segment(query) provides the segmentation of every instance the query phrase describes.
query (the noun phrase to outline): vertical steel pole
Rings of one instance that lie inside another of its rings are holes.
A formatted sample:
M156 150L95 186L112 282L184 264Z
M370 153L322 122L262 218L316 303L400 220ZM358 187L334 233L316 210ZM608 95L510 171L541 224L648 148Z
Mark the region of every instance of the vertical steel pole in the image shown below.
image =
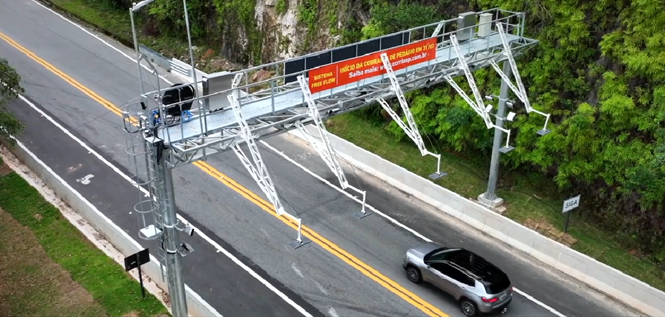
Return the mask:
M141 68L140 53L138 45L137 34L136 32L132 8L129 9L130 13L130 19L132 27L132 30L134 45L136 53L136 59L138 68L138 72L140 83L140 92L141 96L145 93L145 89L144 87Z
M170 149L158 149L163 146L163 141L155 143L154 160L157 173L157 182L159 190L160 207L163 213L163 228L162 243L165 253L167 275L168 285L172 308L172 315L175 317L187 317L188 315L184 282L182 275L182 260L179 251L181 243L178 234L180 233L176 227L177 221L174 188L172 176L172 170L167 164L166 158L169 156Z
M496 188L499 174L500 158L501 153L499 151L502 145L504 134L504 132L498 129L494 129L494 138L491 158L489 179L487 191L479 197L481 202L490 206L491 207L496 207L502 204L503 200L496 195ZM506 102L508 101L509 93L509 86L506 81L502 80L500 88L500 92L498 108L495 125L500 128L503 128L504 120L506 109ZM511 75L511 68L508 61L503 61L503 72L509 79Z
M183 0L183 3L185 18L187 33L189 50L191 67L192 77L194 84L195 96L194 103L195 101L199 110L199 115L201 116L199 120L201 131L207 131L207 117L204 112L209 110L207 109L202 109L199 99L200 93L199 95L198 87L196 71L191 38L190 25L188 15L188 10L186 2L188 0Z

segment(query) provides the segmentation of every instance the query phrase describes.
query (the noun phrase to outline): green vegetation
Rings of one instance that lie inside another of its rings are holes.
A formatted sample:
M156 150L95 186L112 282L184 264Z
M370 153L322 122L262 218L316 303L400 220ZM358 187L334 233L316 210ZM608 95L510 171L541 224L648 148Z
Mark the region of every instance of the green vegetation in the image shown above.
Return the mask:
M665 66L664 43L661 30L665 23L662 1L579 2L546 0L528 8L527 35L541 40L536 48L520 59L521 75L528 89L533 107L552 113L552 133L539 139L534 132L542 127L543 117L522 115L511 127L516 133L514 140L517 150L503 156L504 173L540 174L543 181L553 180L560 194L580 193L585 197L580 210L585 218L609 232L626 248L636 249L657 262L665 261L665 218L663 214L665 190L665 130L662 126L665 116L665 77L660 70ZM482 160L489 157L492 133L454 91L445 85L410 94L411 107L422 133L440 142L439 150L456 151L473 160ZM487 94L498 92L499 77L488 68L475 72L480 90ZM387 33L397 16L389 13L372 16L371 35ZM513 1L485 1L475 3L482 8L500 7L509 10L525 10ZM405 134L392 122L385 128L400 140ZM360 114L369 119L378 117L377 106ZM424 23L420 16L410 24L406 16L400 27ZM403 4L413 10L420 10L417 4ZM384 7L376 7L373 12L384 12Z
M0 128L0 141L5 141L9 144L12 145L16 142L9 137L18 135L22 132L24 127L12 114L8 112L6 107L10 101L18 98L18 94L25 92L20 85L20 77L16 70L9 65L7 59L0 58Z
M0 209L0 253L4 254L0 261L0 278L3 282L3 288L0 292L0 316L109 316L106 312L82 287L72 280L62 268L51 261L40 246L39 242L29 229L19 224L8 214Z
M146 316L166 316L167 310L153 295L147 294L146 299L142 299L139 283L127 275L122 267L87 240L84 236L63 217L58 209L43 199L39 192L13 171L6 175L7 166L1 168L5 173L0 173L0 207L5 213L0 211L0 252L3 256L0 260L0 277L7 288L0 291L0 315L7 316Z

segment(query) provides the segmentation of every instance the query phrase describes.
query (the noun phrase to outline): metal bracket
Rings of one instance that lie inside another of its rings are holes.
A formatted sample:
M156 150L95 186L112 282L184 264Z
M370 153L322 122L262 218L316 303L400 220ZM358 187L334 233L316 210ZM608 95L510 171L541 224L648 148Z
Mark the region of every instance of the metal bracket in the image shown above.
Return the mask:
M327 130L321 119L319 111L313 99L303 76L298 76L297 78L306 101L308 105L309 113L316 126L325 149L320 146L305 129L301 121L296 121L296 125L304 136L305 136L312 147L314 147L321 157L338 179L343 190L349 188L357 192L362 195L362 209L354 215L359 218L363 218L369 215L365 209L366 191L361 190L349 184L347 180L344 172L337 160L337 154L329 140Z
M543 129L537 131L538 134L542 136L547 134L551 131L546 128L550 118L550 114L539 111L532 108L525 88L523 84L513 55L511 50L510 43L508 43L503 27L501 23L495 23L503 45L503 53L507 58L507 62L509 62L511 69L517 85L517 87L513 84L509 77L505 74L494 60L490 60L490 63L495 70L524 105L528 113L534 112L547 118L546 119Z
M430 179L438 179L448 174L440 172L441 155L433 153L427 150L414 118L394 72L388 56L385 52L380 55L384 67L391 82L391 88L395 93L404 114L407 120L408 126L403 121L395 112L383 98L377 98L377 100L383 108L404 131L411 140L416 144L420 151L422 156L429 155L437 158L437 168L436 172L429 175Z
M185 242L182 242L178 250L178 253L183 257L184 257L190 253L194 252L194 248L189 244Z

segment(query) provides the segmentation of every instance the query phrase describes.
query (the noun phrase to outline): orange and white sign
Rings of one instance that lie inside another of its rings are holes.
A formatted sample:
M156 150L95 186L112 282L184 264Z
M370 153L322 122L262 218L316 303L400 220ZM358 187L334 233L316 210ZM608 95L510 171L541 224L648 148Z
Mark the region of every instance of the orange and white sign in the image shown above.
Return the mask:
M436 57L436 47L437 41L435 37L386 50L373 53L347 60L313 69L309 71L309 88L311 93L315 93L355 82L364 79L380 75L386 73L380 55L385 52L388 56L394 71L413 65L431 60Z

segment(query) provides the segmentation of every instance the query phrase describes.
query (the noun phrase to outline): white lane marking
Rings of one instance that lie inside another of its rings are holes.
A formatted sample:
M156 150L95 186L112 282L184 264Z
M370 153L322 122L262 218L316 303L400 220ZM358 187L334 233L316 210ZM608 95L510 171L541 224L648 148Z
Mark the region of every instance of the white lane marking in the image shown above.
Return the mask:
M331 316L332 317L339 317L339 316L336 311L333 307L330 307L328 311L328 312Z
M298 275L302 278L305 278L301 271L295 266L295 262L294 264L293 262L291 266L292 268L295 272Z
M319 290L320 291L325 295L328 295L327 291L325 289L321 284L316 281L312 280L315 284Z
M270 237L266 230L262 228L260 228L260 229L265 236L269 239L270 239Z
M61 18L97 39L112 49L136 63L136 59L128 55L98 36L72 21L51 9L45 6L36 0L30 0L32 1L40 6ZM426 241L432 241L414 230L406 226L368 205L365 205L373 211L406 230ZM311 172L299 164L277 151L279 153L290 161L315 177L323 181L332 187L340 191L360 203L360 200L342 190ZM522 294L527 298L551 312L560 317L567 317L543 303L517 289L515 289L518 293ZM161 75L158 76L167 83L171 84L173 83ZM142 64L141 65L145 70L151 71L148 67ZM306 159L310 155L302 156L302 159ZM260 141L265 145L272 148L263 141ZM121 175L126 176L118 170L117 172ZM203 237L203 233L198 230L200 235ZM274 147L272 151L276 151ZM90 152L95 154L95 152Z
M320 176L314 173L299 163L287 156L287 155L273 147L263 140L259 140L259 142L288 161L322 182L342 193L348 197L359 203L363 202L355 196L346 192L342 189L326 180ZM370 205L366 203L365 206L370 210L418 237L427 242L431 242L433 241L416 231L399 222L395 219L383 213ZM555 315L559 317L567 317L550 306L549 306L537 300L533 297L516 288L513 288L516 292Z
M516 288L513 288L514 291L528 299L533 302L539 305L553 314L558 316L561 317L566 317L566 316L557 311L531 296Z
M31 1L54 14L88 34L92 36L106 45L117 52L121 54L125 57L135 62L136 60L121 50L107 42L107 41L91 32L84 27L72 21L55 11L39 2L38 0L31 0ZM152 72L153 71L141 62L141 66L148 72ZM161 75L158 77L170 84L174 84Z
M210 244L220 252L233 261L233 262L259 281L265 286L306 317L312 317L312 315L282 292L233 255L209 237L203 232L190 224L196 231L199 236ZM82 141L75 136L51 117L23 96L19 94L19 96L23 101L67 135L119 175L126 180L133 186L139 188L143 193L148 194L148 191L136 184L133 180ZM179 213L176 217L186 225L189 224Z

